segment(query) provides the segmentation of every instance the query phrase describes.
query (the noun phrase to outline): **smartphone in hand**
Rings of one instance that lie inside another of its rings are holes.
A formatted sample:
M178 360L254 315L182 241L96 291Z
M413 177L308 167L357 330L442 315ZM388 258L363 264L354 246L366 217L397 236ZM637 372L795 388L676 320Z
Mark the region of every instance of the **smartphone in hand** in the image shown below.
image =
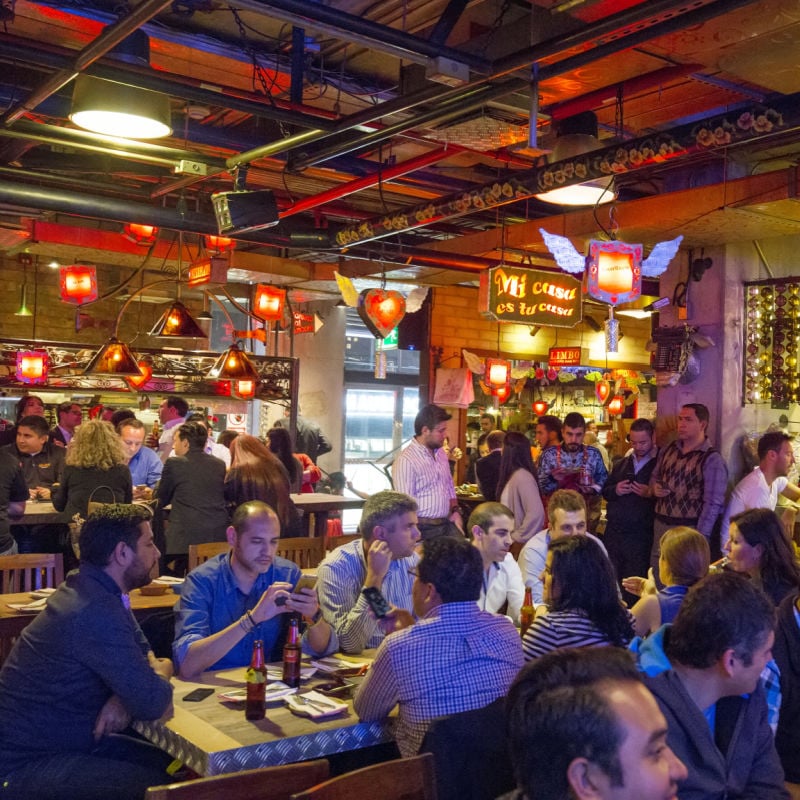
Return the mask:
M362 593L373 612L378 619L384 618L391 611L391 606L382 594L379 589L372 587L362 588Z

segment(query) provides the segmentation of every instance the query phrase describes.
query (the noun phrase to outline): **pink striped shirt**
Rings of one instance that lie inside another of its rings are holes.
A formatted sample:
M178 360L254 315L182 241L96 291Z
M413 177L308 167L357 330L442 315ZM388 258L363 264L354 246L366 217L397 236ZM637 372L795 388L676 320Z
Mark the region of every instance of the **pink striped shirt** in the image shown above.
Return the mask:
M434 451L419 443L415 437L399 455L392 466L392 476L395 490L406 494L417 500L419 517L428 518L443 518L449 516L451 504L456 495L448 460L444 450L440 448Z

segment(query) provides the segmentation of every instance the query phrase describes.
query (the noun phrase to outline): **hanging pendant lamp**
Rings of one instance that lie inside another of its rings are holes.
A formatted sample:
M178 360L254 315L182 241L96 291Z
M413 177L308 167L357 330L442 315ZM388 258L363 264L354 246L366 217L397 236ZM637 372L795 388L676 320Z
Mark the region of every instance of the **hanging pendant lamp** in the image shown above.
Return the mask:
M89 375L119 377L131 376L138 377L142 376L142 371L127 344L120 341L115 337L111 337L106 343L95 355L84 370L83 375Z
M214 380L249 381L260 381L259 374L245 353L235 342L223 353L219 357L207 374L208 378Z
M158 320L149 333L150 336L167 337L180 337L205 338L207 335L190 313L188 309L181 301L175 300L169 308Z

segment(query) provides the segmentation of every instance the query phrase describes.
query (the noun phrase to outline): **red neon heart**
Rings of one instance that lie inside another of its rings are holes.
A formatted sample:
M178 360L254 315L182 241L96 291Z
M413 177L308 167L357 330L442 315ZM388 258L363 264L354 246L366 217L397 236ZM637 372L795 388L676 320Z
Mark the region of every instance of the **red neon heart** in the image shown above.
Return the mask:
M137 364L143 374L139 377L131 376L126 379L131 387L136 389L140 388L149 381L152 376L152 366L149 361L141 360Z
M374 336L383 339L397 326L404 317L406 304L404 296L395 290L373 289L361 291L359 298L358 313L364 323Z

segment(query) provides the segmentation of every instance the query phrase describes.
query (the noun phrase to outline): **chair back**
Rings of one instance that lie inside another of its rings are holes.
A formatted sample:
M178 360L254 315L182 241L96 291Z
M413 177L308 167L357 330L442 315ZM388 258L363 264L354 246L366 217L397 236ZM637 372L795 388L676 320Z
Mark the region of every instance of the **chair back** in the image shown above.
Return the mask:
M12 555L0 556L0 592L6 593L35 591L44 588L56 588L64 579L63 564L63 555L59 553L27 553Z
M292 561L302 569L315 569L325 556L325 539L320 537L292 537L278 539L277 555Z
M353 798L380 798L380 800L437 800L437 795L433 755L428 753L417 756L384 762L339 776L292 796L292 800L353 800Z
M223 797L227 800L290 800L293 794L327 779L329 772L329 763L324 758L300 763L244 771L235 773L203 778L196 780L148 788L145 794L145 800L218 800Z
M340 546L361 538L361 534L355 533L357 534L350 534L330 536L325 536L325 551L328 552L334 550Z
M209 543L190 544L188 554L188 569L189 571L213 557L230 550L230 545L226 542L207 542Z

